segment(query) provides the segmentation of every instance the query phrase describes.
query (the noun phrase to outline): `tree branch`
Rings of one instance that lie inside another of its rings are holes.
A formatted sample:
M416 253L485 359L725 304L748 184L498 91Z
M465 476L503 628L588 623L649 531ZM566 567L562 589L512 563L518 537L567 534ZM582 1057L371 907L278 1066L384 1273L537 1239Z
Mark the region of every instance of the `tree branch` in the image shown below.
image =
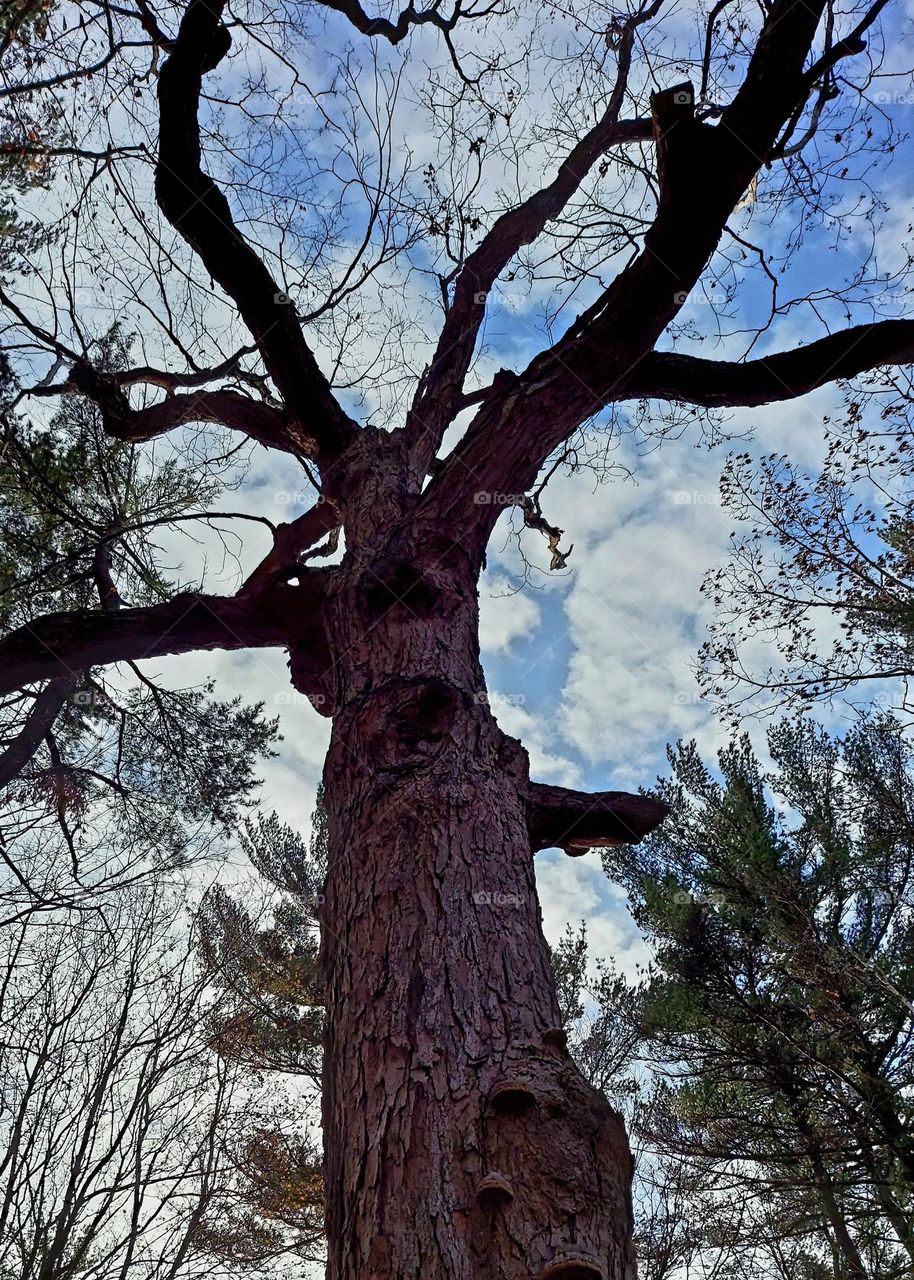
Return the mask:
M36 681L66 679L86 668L119 662L201 650L280 646L287 645L294 630L290 620L296 609L302 609L309 594L287 587L288 618L283 610L266 608L262 596L224 597L185 592L160 605L111 611L78 611L45 615L17 629L0 641L0 693L8 693Z
M33 705L17 734L0 755L0 786L5 786L16 777L31 759L54 723L61 709L75 690L81 673L56 677L48 682L36 697Z
M767 14L741 87L715 127L696 119L693 88L686 83L653 95L651 102L657 148L659 195L657 214L644 239L644 249L553 347L539 355L497 396L485 402L467 432L424 493L419 512L430 521L444 522L469 553L480 558L497 516L513 495L531 488L545 459L579 426L608 403L619 398L621 388L673 320L714 253L732 210L774 147L787 119L810 91L803 69L821 16L824 0L775 0Z
M420 383L406 424L415 466L424 477L434 457L445 430L462 406L463 386L486 309L487 295L504 269L522 247L533 242L549 222L560 214L596 161L614 145L653 139L651 119L619 120L629 74L636 29L656 13L661 0L655 2L625 23L620 35L616 79L601 119L568 153L551 183L500 216L461 268L432 361Z
M159 76L160 127L155 193L162 212L198 255L209 272L235 302L260 351L272 379L290 412L302 424L304 438L316 443L316 457L329 463L341 452L357 427L338 403L306 342L294 310L264 264L236 228L226 197L202 168L198 114L203 74L214 69L228 53L231 37L220 20L225 0L189 0L174 47Z
M299 557L325 535L331 535L341 526L341 513L331 500L321 498L313 507L291 522L279 524L275 530L273 548L243 584L239 594L248 594L261 591L280 578L283 573L300 567ZM312 557L318 554L318 550L311 553Z
M914 363L914 320L889 320L871 324L854 326L792 350L741 363L711 360L672 353L649 353L621 387L625 397L676 400L708 407L753 406L795 398L829 382L848 378L881 365Z
M253 354L257 350L256 346L248 345L241 348L217 365L207 369L197 369L189 373L177 373L148 366L143 366L111 373L114 380L120 386L144 383L168 390L199 387L231 375L239 379L249 379L259 384L264 380L258 375L250 374L240 369L240 363L245 356Z
M667 816L668 808L663 803L642 795L615 791L590 793L530 782L526 794L528 828L533 851L557 846L572 856L583 854L591 848L637 843Z
M226 390L173 394L143 409L133 409L126 394L119 385L116 377L101 373L88 364L82 363L73 367L68 383L72 390L91 398L100 408L106 432L116 438L129 441L148 440L163 434L177 426L194 422L212 422L237 430L267 447L295 454L316 453L317 441L302 431L296 419L289 414L236 392Z
M412 27L430 24L445 32L452 31L462 16L474 16L473 14L465 15L458 0L450 18L444 17L439 10L440 0L427 10L416 10L411 3L399 14L395 22L383 17L370 17L356 0L319 0L323 7L332 9L344 15L359 32L370 37L381 36L394 45L405 39Z

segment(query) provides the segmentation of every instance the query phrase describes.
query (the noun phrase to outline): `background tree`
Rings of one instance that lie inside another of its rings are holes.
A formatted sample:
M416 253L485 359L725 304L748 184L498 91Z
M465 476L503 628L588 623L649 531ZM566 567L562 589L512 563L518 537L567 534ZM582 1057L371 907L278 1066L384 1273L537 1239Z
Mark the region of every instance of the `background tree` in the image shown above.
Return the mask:
M87 903L88 896L113 892L147 873L185 864L216 849L253 799L257 759L270 755L278 726L263 718L262 707L214 698L211 686L181 689L166 686L131 663L110 679L103 670L73 670L32 691L17 693L0 704L0 782L4 789L1 828L6 865L17 872L3 886L4 907L13 914ZM66 399L45 428L9 411L4 418L0 481L0 613L6 626L29 626L29 620L53 607L121 609L126 603L157 602L172 589L160 566L156 536L166 526L180 530L208 518L206 504L221 488L217 476L166 450L149 458L137 446L107 438L98 411L86 399ZM115 329L98 344L97 357L104 368L123 369L130 343ZM50 857L51 846L63 850L63 858Z
M636 919L656 948L656 969L637 996L641 1052L659 1080L634 1118L635 1130L652 1151L683 1160L695 1178L690 1204L700 1254L724 1275L761 1274L889 1278L907 1274L914 1259L912 1138L914 895L911 879L914 785L910 742L897 723L885 716L863 722L840 740L805 722L784 722L769 733L773 770L764 774L745 739L721 753L719 782L702 763L693 744L670 753L675 776L658 790L672 811L669 821L638 848L605 854L608 873L625 883Z
M326 1021L323 1117L329 1280L366 1276L627 1278L631 1272L630 1161L620 1119L569 1058L536 897L531 854L547 845L579 850L642 838L664 815L657 801L611 792L590 795L530 782L525 751L494 722L479 661L477 584L493 527L505 505L515 505L560 566L568 556L542 508L542 483L593 418L647 402L727 408L791 399L827 382L914 357L911 320L850 323L793 350L778 351L777 304L757 328L776 336L768 355L728 362L673 349L688 296L719 278L736 291L754 264L771 274L767 256L729 227L735 208L769 182L769 212L820 229L835 219L834 185L860 183L887 135L874 129L866 98L881 58L883 0L846 14L793 0L690 15L680 46L690 82L668 61L674 16L657 0L617 14L587 5L545 39L536 12L459 5L378 18L349 3L225 13L219 0L154 10L99 4L73 26L51 19L35 78L5 85L4 97L64 109L69 187L60 222L68 251L48 254L49 272L3 289L7 343L23 373L24 395L87 397L112 438L139 444L205 422L222 427L213 456L224 456L229 432L291 457L313 481L314 505L272 531L273 547L228 596L195 587L120 609L78 606L31 618L0 643L5 692L95 667L202 649L286 648L293 684L333 721L325 775L330 839L320 950ZM537 285L564 278L544 319L542 344L514 371L487 371L481 334L498 281L519 273ZM424 111L442 150L417 174L398 139L399 46L434 35L443 60L412 109ZM113 371L97 359L91 327L109 289L119 314L145 316L137 366ZM541 88L525 70L532 62L559 87L555 125L542 136ZM330 82L310 90L312 39L331 50L342 29ZM517 190L481 180L517 158ZM848 306L839 281L824 296L825 312ZM343 555L323 569L307 562L336 548ZM431 285L431 301L412 298L415 281ZM92 303L79 294L82 280L96 281Z
M769 710L849 693L864 697L874 681L882 699L897 697L899 707L909 708L908 684L914 668L912 645L912 533L913 529L910 387L904 378L891 379L891 391L873 377L851 394L844 420L828 427L826 461L818 476L808 476L784 455L771 455L756 465L746 453L731 457L720 487L725 506L744 526L734 537L730 561L710 574L704 587L717 607L711 635L701 653L702 682L715 701L732 709ZM764 666L772 647L780 662Z
M255 917L249 897L214 883L205 896L197 920L197 936L207 972L221 996L211 1019L211 1046L229 1062L239 1062L268 1080L286 1076L292 1089L278 1089L255 1126L235 1147L241 1203L207 1226L207 1241L214 1254L249 1266L281 1256L311 1259L324 1252L323 1184L319 1149L310 1135L319 1121L324 1027L316 910L321 900L326 864L326 813L319 790L309 844L273 815L248 822L240 840L241 847L273 893Z
M214 1274L209 1258L194 1264L200 1222L218 1199L230 1194L234 1171L225 1154L225 1133L238 1105L236 1072L206 1048L205 986L178 928L182 909L173 890L160 883L125 890L90 913L34 916L4 929L0 1015L2 1038L3 1153L0 1171L0 1274L39 1280L69 1280L73 1277L194 1277Z

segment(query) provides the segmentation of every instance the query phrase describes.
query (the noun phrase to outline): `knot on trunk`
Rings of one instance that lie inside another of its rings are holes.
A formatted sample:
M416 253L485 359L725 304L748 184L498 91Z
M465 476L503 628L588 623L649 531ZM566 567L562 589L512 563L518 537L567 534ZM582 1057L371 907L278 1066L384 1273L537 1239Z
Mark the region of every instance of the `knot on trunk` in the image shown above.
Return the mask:
M561 1251L538 1275L535 1280L605 1280L605 1271L601 1264L588 1254L577 1251Z
M494 1180L489 1199L479 1191L495 1176L489 1172L477 1186L476 1201L480 1211L474 1228L475 1246L483 1257L500 1257L503 1274L525 1274L533 1280L631 1280L633 1269L627 1227L631 1219L630 1183L632 1163L622 1121L603 1096L585 1082L567 1056L531 1051L512 1073L499 1076L489 1091L483 1126L485 1165L508 1183L512 1197L499 1200ZM556 1041L559 1028L550 1028L542 1036ZM497 1201L500 1213L482 1212Z
M395 560L384 565L375 573L371 574L364 588L365 605L370 617L374 619L389 618L394 621L405 621L425 619L435 614L442 600L442 588L429 571L408 560Z
M476 1201L482 1207L488 1209L494 1209L510 1203L514 1198L514 1192L510 1182L506 1177L497 1171L490 1171L481 1179L476 1191Z
M536 1094L532 1086L527 1081L515 1079L502 1079L494 1085L489 1096L489 1107L495 1114L505 1116L522 1116L536 1105Z
M433 762L446 741L464 703L464 696L459 689L439 677L427 677L411 680L391 681L365 697L358 708L357 714L362 723L367 752L378 762L381 774L400 773Z
M398 701L396 722L393 728L403 746L411 752L421 749L425 745L435 746L447 735L453 724L462 701L461 694L454 686L439 678L429 678L406 691Z

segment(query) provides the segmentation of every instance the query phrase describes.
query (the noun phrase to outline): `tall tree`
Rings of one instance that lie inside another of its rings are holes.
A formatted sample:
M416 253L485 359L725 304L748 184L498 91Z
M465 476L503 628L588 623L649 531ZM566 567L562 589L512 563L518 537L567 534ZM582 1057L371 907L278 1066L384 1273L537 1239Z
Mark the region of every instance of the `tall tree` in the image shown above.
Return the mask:
M568 557L542 509L539 477L557 466L584 423L629 401L730 408L792 399L834 379L914 359L914 321L896 318L837 329L801 347L733 363L663 349L693 289L719 273L739 284L747 248L728 220L773 172L772 209L793 202L826 220L832 186L874 148L865 104L886 0L839 13L823 0L784 0L695 14L681 47L701 84L680 83L668 62L679 19L651 0L619 13L576 7L546 56L584 68L560 99L546 183L523 163L542 121L516 135L516 68L542 39L536 12L460 3L375 17L348 0L307 7L308 16L373 43L375 92L364 94L357 55L341 52L330 86L310 92L316 31L292 5L228 15L222 0L196 0L157 15L145 0L136 7L102 4L74 28L54 27L40 68L2 92L57 103L76 84L106 142L72 147L89 180L75 181L67 209L100 292L112 282L160 331L170 361L112 372L94 362L69 254L61 257L58 288L4 294L19 361L55 363L25 389L41 397L77 393L95 402L112 437L140 442L208 422L297 460L318 490L313 506L273 530L273 547L233 596L186 589L163 601L114 610L81 607L34 618L0 642L4 691L93 667L194 650L285 647L293 685L333 722L324 776L329 817L329 865L321 916L326 1035L323 1117L330 1277L627 1279L632 1272L629 1152L620 1119L569 1058L535 891L532 854L544 847L584 848L639 840L663 818L661 803L616 792L586 794L530 781L526 750L500 730L488 704L479 653L477 584L494 524L507 504L548 539L554 568ZM585 307L522 366L474 387L472 371L497 282L521 271L587 288ZM437 34L450 60L425 93L450 153L426 165L421 199L396 167L397 46ZM385 306L398 263L403 291L429 277L444 312L420 374L411 344L412 294L393 315ZM484 147L516 156L519 190L509 198L474 198ZM153 209L145 168L143 108L152 71L158 82ZM276 97L314 101L309 129L284 125ZM234 136L219 101L240 104L248 134ZM370 158L351 122L367 116L376 148ZM241 347L225 338L232 310L248 331ZM340 542L344 554L332 568L307 563ZM137 246L133 260L110 254L111 238ZM102 214L103 174L113 196Z
M0 1159L0 1275L38 1280L171 1280L214 1275L212 1260L200 1246L205 1220L235 1201L236 1172L225 1141L239 1121L238 1070L208 1049L207 988L181 920L184 909L178 887L164 879L127 889L84 914L60 913L28 918L4 929L0 960L0 1037L2 1041L2 1155Z

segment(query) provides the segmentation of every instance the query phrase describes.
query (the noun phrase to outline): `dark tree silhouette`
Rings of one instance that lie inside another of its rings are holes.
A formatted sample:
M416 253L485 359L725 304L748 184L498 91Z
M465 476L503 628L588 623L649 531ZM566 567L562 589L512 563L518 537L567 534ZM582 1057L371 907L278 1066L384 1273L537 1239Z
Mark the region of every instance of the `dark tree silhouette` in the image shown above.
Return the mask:
M112 437L139 443L190 423L213 423L301 461L320 487L316 504L276 530L273 549L231 597L189 590L141 607L89 608L38 616L0 641L1 692L104 664L210 649L286 648L294 687L333 723L324 779L329 820L329 865L321 913L326 1024L323 1118L329 1278L628 1280L632 1273L629 1153L621 1120L569 1058L534 885L532 852L547 846L581 849L638 841L663 818L661 803L620 793L585 794L531 782L525 748L501 732L488 704L479 656L477 584L496 519L509 504L549 538L555 565L567 556L539 506L537 480L595 413L632 400L732 408L797 397L830 380L914 358L914 321L888 320L827 335L801 348L734 364L657 349L720 246L733 211L772 165L815 206L813 173L841 175L834 153L811 156L820 124L833 121L847 65L862 60L864 84L874 63L865 46L886 0L840 16L822 0L777 0L758 11L739 7L722 27L718 4L709 21L700 95L663 56L639 64L645 33L660 19L662 0L651 0L592 29L610 80L546 185L487 218L433 215L439 180L430 173L426 223L451 257L439 274L445 320L407 406L387 430L363 421L318 362L281 281L282 251L257 244L257 212L236 223L235 204L204 168L223 163L200 124L204 86L240 38L271 40L274 18L238 30L221 0L189 0L174 31L141 0L134 20L109 6L95 46L70 35L56 76L39 65L20 94L115 72L140 36L158 80L159 128L154 186L158 208L251 334L242 352L179 372L146 367L111 374L8 296L13 324L63 366L31 389L39 395L79 394L95 402ZM553 251L557 262L586 257L591 229L607 227L613 254L630 245L627 264L599 287L593 302L522 370L500 372L487 387L467 387L491 291L513 261L567 215L572 229ZM479 79L455 50L456 31L500 18L500 6L409 7L390 20L343 0L330 6L367 39L397 43L419 26L435 28L468 95ZM343 369L349 336L370 319L345 308L353 280L365 280L418 233L377 196L370 215L394 228L373 261L362 259L333 284L330 301L345 307L336 341ZM645 193L637 211L572 213L583 184L611 158ZM125 77L122 108L129 120L148 71ZM344 533L344 555L332 568L307 564ZM189 350L176 331L192 306L158 320L179 351ZM118 172L110 151L74 153L98 172ZM176 242L149 256L150 271L174 269ZM251 147L259 188L269 198L273 175ZM337 244L331 216L313 259ZM258 127L256 83L245 90L252 127ZM91 220L92 182L75 199ZM114 181L124 206L143 195ZM290 193L302 173L289 165Z

